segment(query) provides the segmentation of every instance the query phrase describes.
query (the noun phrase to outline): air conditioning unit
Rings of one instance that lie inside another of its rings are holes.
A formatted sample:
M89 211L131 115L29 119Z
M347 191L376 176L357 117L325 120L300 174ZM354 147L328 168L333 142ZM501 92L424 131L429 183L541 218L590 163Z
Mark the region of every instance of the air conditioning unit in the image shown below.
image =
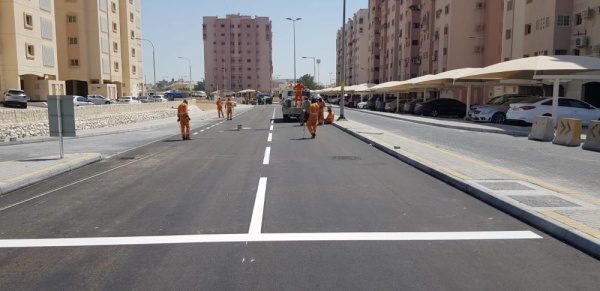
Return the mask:
M475 45L477 46L474 46L474 52L479 53L479 52L483 52L484 49L483 46L479 45Z
M414 58L412 61L413 65L414 64L420 65L421 64L421 60L418 58Z
M431 57L431 61L436 61L437 60L437 56L436 55L432 55Z
M434 40L438 40L439 38L439 31L436 30L434 34Z
M594 10L589 8L584 10L581 13L582 18L590 18L594 16Z
M442 9L438 9L436 12L436 18L439 18L442 12Z
M476 2L476 9L483 9L485 6L486 5L482 2L478 2L477 4Z
M575 39L575 43L577 47L584 47L588 45L588 37L586 36L580 36Z
M483 31L485 29L485 25L481 24L477 24L476 26L475 24L475 31Z

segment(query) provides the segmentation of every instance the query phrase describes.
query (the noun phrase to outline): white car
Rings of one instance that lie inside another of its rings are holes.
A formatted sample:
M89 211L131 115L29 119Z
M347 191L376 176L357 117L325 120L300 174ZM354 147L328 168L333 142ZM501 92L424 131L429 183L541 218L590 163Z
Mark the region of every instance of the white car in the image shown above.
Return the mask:
M141 104L137 97L127 96L122 96L124 97L120 97L117 99L117 103L122 104Z
M162 95L154 95L154 96L149 97L153 99L153 102L165 102L168 100Z
M83 106L94 105L94 103L90 102L86 97L74 95L73 98L74 107L75 106Z
M364 109L366 108L368 103L367 101L362 101L364 102L359 102L356 107L358 109Z
M112 102L111 100L104 97L105 96L97 95L87 95L87 98L88 100L96 105L100 105L111 104Z
M530 103L513 103L508 110L506 116L507 121L533 123L535 116L552 116L552 98L545 98L536 102ZM580 100L569 98L559 98L558 103L558 118L574 118L582 120L582 125L588 125L591 120L600 120L600 109L597 108L590 104Z

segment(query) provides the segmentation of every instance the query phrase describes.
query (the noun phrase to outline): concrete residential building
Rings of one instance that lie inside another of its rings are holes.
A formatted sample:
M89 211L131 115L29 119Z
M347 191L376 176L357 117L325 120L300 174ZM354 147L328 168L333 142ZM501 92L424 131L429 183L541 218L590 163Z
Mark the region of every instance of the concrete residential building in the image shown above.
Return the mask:
M4 101L3 92L9 89L21 89L25 91L31 101L37 101L46 100L48 95L64 94L64 82L59 81L59 72L57 60L57 43L54 25L54 0L31 1L11 0L2 0L0 6L0 101Z
M572 54L589 56L600 57L600 0L574 0L573 7L574 16L571 20L571 43ZM580 97L583 100L600 108L600 75L597 80L576 81L568 82L566 96Z
M210 17L203 17L204 62L205 66L205 85L208 92L219 90L224 91L240 91L246 89L252 89L268 93L271 89L273 68L272 63L272 31L271 22L268 17L253 17L236 14L238 15L226 15L226 18Z
M345 85L353 85L367 83L369 82L369 54L368 13L368 9L361 9L352 16L345 25L346 33L345 41L347 45L345 53L346 57L342 58L342 28L338 29L336 42L337 52L336 61L337 73L336 78L338 83L340 83L341 75L341 62L345 59Z
M141 25L140 0L89 0L85 1L56 1L56 29L58 37L58 52L59 72L62 79L66 81L66 88L67 94L85 95L90 94L98 94L113 99L125 95L139 96L143 87L142 68L140 56L141 52L141 42L134 38L141 35ZM134 48L136 56L132 57L133 53Z

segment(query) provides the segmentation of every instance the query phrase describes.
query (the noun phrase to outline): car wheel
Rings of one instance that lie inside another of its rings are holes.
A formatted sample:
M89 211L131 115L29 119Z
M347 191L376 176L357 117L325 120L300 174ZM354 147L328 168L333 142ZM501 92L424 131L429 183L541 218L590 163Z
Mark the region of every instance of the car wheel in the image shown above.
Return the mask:
M500 113L496 113L492 116L491 121L494 123L498 124L502 124L504 123L506 119L504 114Z
M105 101L105 104L109 104L111 103L107 101L106 103Z
M542 116L546 116L550 117L553 116L549 113L545 113L547 114L543 114Z
M434 109L430 111L429 114L430 116L434 117L438 117L439 114L437 110Z

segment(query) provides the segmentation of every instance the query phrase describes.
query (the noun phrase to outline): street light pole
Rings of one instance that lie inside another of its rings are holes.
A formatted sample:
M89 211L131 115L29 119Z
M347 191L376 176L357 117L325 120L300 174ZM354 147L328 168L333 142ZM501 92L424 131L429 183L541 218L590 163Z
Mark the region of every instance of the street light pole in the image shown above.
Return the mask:
M344 112L345 94L345 77L346 79L345 68L346 58L345 51L346 45L345 40L346 30L345 32L346 14L346 0L344 0L343 3L343 14L342 37L342 52L341 75L341 99L342 97L340 104L340 115L338 119L339 120L345 120Z
M153 84L154 92L156 95L156 75L155 58L155 51L153 43L149 40L148 39L136 38L138 40L143 40L147 41L151 44L152 48L153 62Z
M313 61L313 79L314 81L315 79L315 84L316 86L316 82L315 77L316 79L316 57L303 57L301 58L308 59L312 59Z
M320 82L320 77L319 79L320 71L320 67L321 59L316 59L317 67L317 84L321 83Z
M179 56L181 57L177 57L181 59L186 59L188 61L189 65L189 78L190 92L190 96L193 89L192 85L191 68L191 63L190 59L183 57Z
M289 20L293 22L293 34L294 52L294 83L298 82L297 81L296 76L296 47L295 28L295 22L301 20L301 18L297 18L293 19L291 18L287 18L285 19Z

